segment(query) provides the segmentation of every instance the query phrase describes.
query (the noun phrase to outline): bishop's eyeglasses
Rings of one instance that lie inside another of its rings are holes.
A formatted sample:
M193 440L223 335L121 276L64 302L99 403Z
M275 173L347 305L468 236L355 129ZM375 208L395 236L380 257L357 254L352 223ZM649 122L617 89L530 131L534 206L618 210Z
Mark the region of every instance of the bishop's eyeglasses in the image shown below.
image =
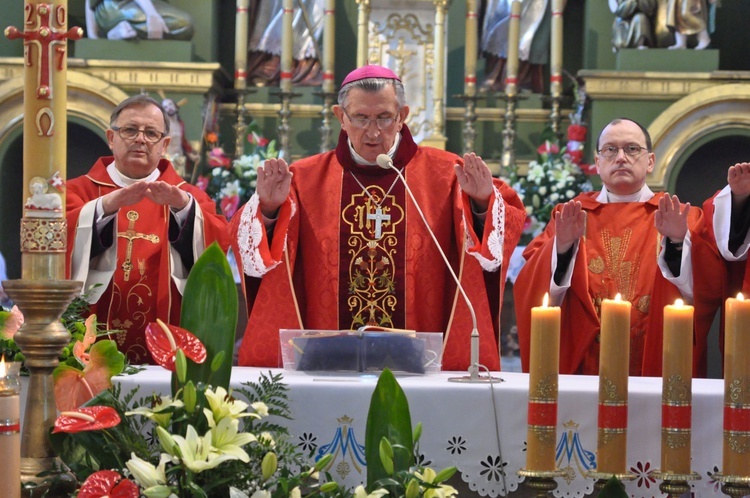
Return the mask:
M384 130L389 128L395 123L396 119L395 117L381 118L374 119L363 117L358 116L354 118L350 116L346 110L342 107L344 113L353 125L357 128L365 129L369 127L372 122L375 122L379 130Z
M139 133L143 133L144 138L147 142L156 143L163 139L166 134L155 129L151 128L140 129L132 127L124 127L112 126L111 129L117 132L122 139L132 141L130 140L135 140Z
M622 149L625 155L632 158L640 157L642 151L647 151L647 147L642 147L636 144L630 144L620 147L612 145L606 145L597 151L604 159L614 159L618 154L620 149Z

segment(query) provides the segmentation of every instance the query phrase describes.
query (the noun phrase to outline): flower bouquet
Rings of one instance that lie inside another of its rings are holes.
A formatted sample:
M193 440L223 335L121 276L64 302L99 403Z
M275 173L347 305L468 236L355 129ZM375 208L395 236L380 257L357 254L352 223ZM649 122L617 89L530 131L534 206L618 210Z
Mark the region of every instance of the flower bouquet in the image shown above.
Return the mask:
M243 204L247 202L255 191L257 176L257 168L265 159L277 157L278 153L275 140L268 140L261 135L259 125L254 122L249 125L249 133L243 154L233 160L229 158L220 145L218 135L213 132L207 134L206 139L209 151L208 158L208 163L211 169L205 174L198 177L196 184L216 201L217 207L227 218L231 218Z

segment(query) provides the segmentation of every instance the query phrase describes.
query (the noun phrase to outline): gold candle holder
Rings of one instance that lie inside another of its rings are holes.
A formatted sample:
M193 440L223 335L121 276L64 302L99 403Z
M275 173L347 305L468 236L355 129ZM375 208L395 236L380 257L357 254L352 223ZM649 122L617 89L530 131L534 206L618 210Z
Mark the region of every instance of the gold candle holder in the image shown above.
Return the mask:
M556 489L558 485L554 478L565 476L566 471L560 469L556 469L551 471L539 471L523 469L520 469L517 474L526 478L523 485L536 492L536 498L544 498L548 497L550 493Z
M633 480L637 477L636 474L630 472L618 473L613 473L592 471L584 472L585 477L596 479L596 483L594 484L594 488L597 494L602 490L609 480L613 477L617 478L620 481L629 481Z
M679 474L672 472L664 472L656 469L652 474L654 478L664 481L659 485L659 489L664 493L667 494L669 498L677 498L690 491L691 489L689 481L700 480L701 478L697 472L691 472L687 474Z
M742 497L750 495L750 476L726 475L719 473L715 473L712 477L717 481L721 482L722 484L721 488L723 493L729 496L736 497Z
M70 334L58 319L81 288L81 282L50 280L12 280L3 282L4 289L17 305L24 315L24 323L14 337L25 358L25 365L30 373L21 440L21 480L28 489L28 496L42 496L45 490L50 490L43 496L56 496L56 491L62 494L75 490L75 480L71 475L61 471L61 465L49 442L48 433L57 417L52 373L59 363L58 359L63 349L70 341Z

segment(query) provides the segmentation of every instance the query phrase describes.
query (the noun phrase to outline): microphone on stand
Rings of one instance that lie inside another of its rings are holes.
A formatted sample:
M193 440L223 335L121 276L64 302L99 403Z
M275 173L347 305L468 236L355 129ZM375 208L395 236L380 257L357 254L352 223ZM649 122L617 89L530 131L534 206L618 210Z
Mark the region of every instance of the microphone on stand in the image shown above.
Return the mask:
M403 183L406 191L410 197L425 226L437 248L458 289L470 312L472 320L473 328L471 333L470 356L470 363L467 376L449 378L449 381L456 382L481 382L499 380L490 376L482 377L479 376L479 336L476 317L474 309L457 276L453 270L432 229L426 219L405 178L402 174L394 165L390 157L386 154L379 154L376 161L380 168L394 170Z

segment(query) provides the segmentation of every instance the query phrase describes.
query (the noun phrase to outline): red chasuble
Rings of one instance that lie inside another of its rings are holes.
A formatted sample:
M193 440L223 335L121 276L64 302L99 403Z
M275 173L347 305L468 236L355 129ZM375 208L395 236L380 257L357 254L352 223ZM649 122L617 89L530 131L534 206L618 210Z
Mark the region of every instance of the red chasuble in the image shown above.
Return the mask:
M598 192L589 192L576 196L587 216L586 236L580 243L570 286L561 305L560 373L597 375L599 368L600 307L602 299L613 299L618 292L631 304L630 375L661 376L663 324L663 307L681 297L679 290L662 276L657 260L661 242L653 223L661 192L645 203L601 203L596 200ZM555 224L552 220L541 235L534 239L524 252L525 263L514 286L514 293L523 370L528 372L529 358L531 308L541 305L544 293L549 291L551 279L551 264L554 247ZM701 209L691 208L688 223L691 234L694 274L700 274L701 257L706 249L703 234L703 218ZM712 320L696 308L694 369L696 374L705 373L705 344ZM703 294L697 280L693 285L697 302Z
M470 313L415 208L394 171L356 165L351 158L346 135L343 131L336 150L299 161L290 167L294 173L290 196L281 208L270 239L264 228L255 195L231 221L230 233L244 281L250 315L238 357L241 365L280 367L279 329L349 330L368 324L447 334L442 367L446 370L463 370L469 367L471 322ZM500 369L497 338L498 316L507 264L520 235L526 211L514 191L496 179L481 239L474 232L469 198L460 189L452 166L461 160L452 153L416 145L405 126L393 164L404 174L429 223L476 310L480 340L480 362L494 370Z
M145 199L136 204L119 210L117 217L117 259L115 272L101 297L91 307L91 313L96 313L98 323L106 323L106 328L122 330L114 337L120 350L127 355L129 361L134 364L153 363L145 343L144 330L147 324L159 318L166 322L178 325L180 320L181 295L172 278L173 271L187 275L179 258L175 259L170 251L169 226L169 207ZM81 211L87 203L119 188L112 181L106 170L107 165L113 162L112 156L99 159L87 175L70 180L67 184L68 258L68 275L70 273ZM162 159L157 168L162 172L158 179L179 187L192 195L196 200L195 230L202 230L205 247L216 240L225 251L227 246L225 217L216 214L215 203L202 191L184 181L175 171L169 161Z

